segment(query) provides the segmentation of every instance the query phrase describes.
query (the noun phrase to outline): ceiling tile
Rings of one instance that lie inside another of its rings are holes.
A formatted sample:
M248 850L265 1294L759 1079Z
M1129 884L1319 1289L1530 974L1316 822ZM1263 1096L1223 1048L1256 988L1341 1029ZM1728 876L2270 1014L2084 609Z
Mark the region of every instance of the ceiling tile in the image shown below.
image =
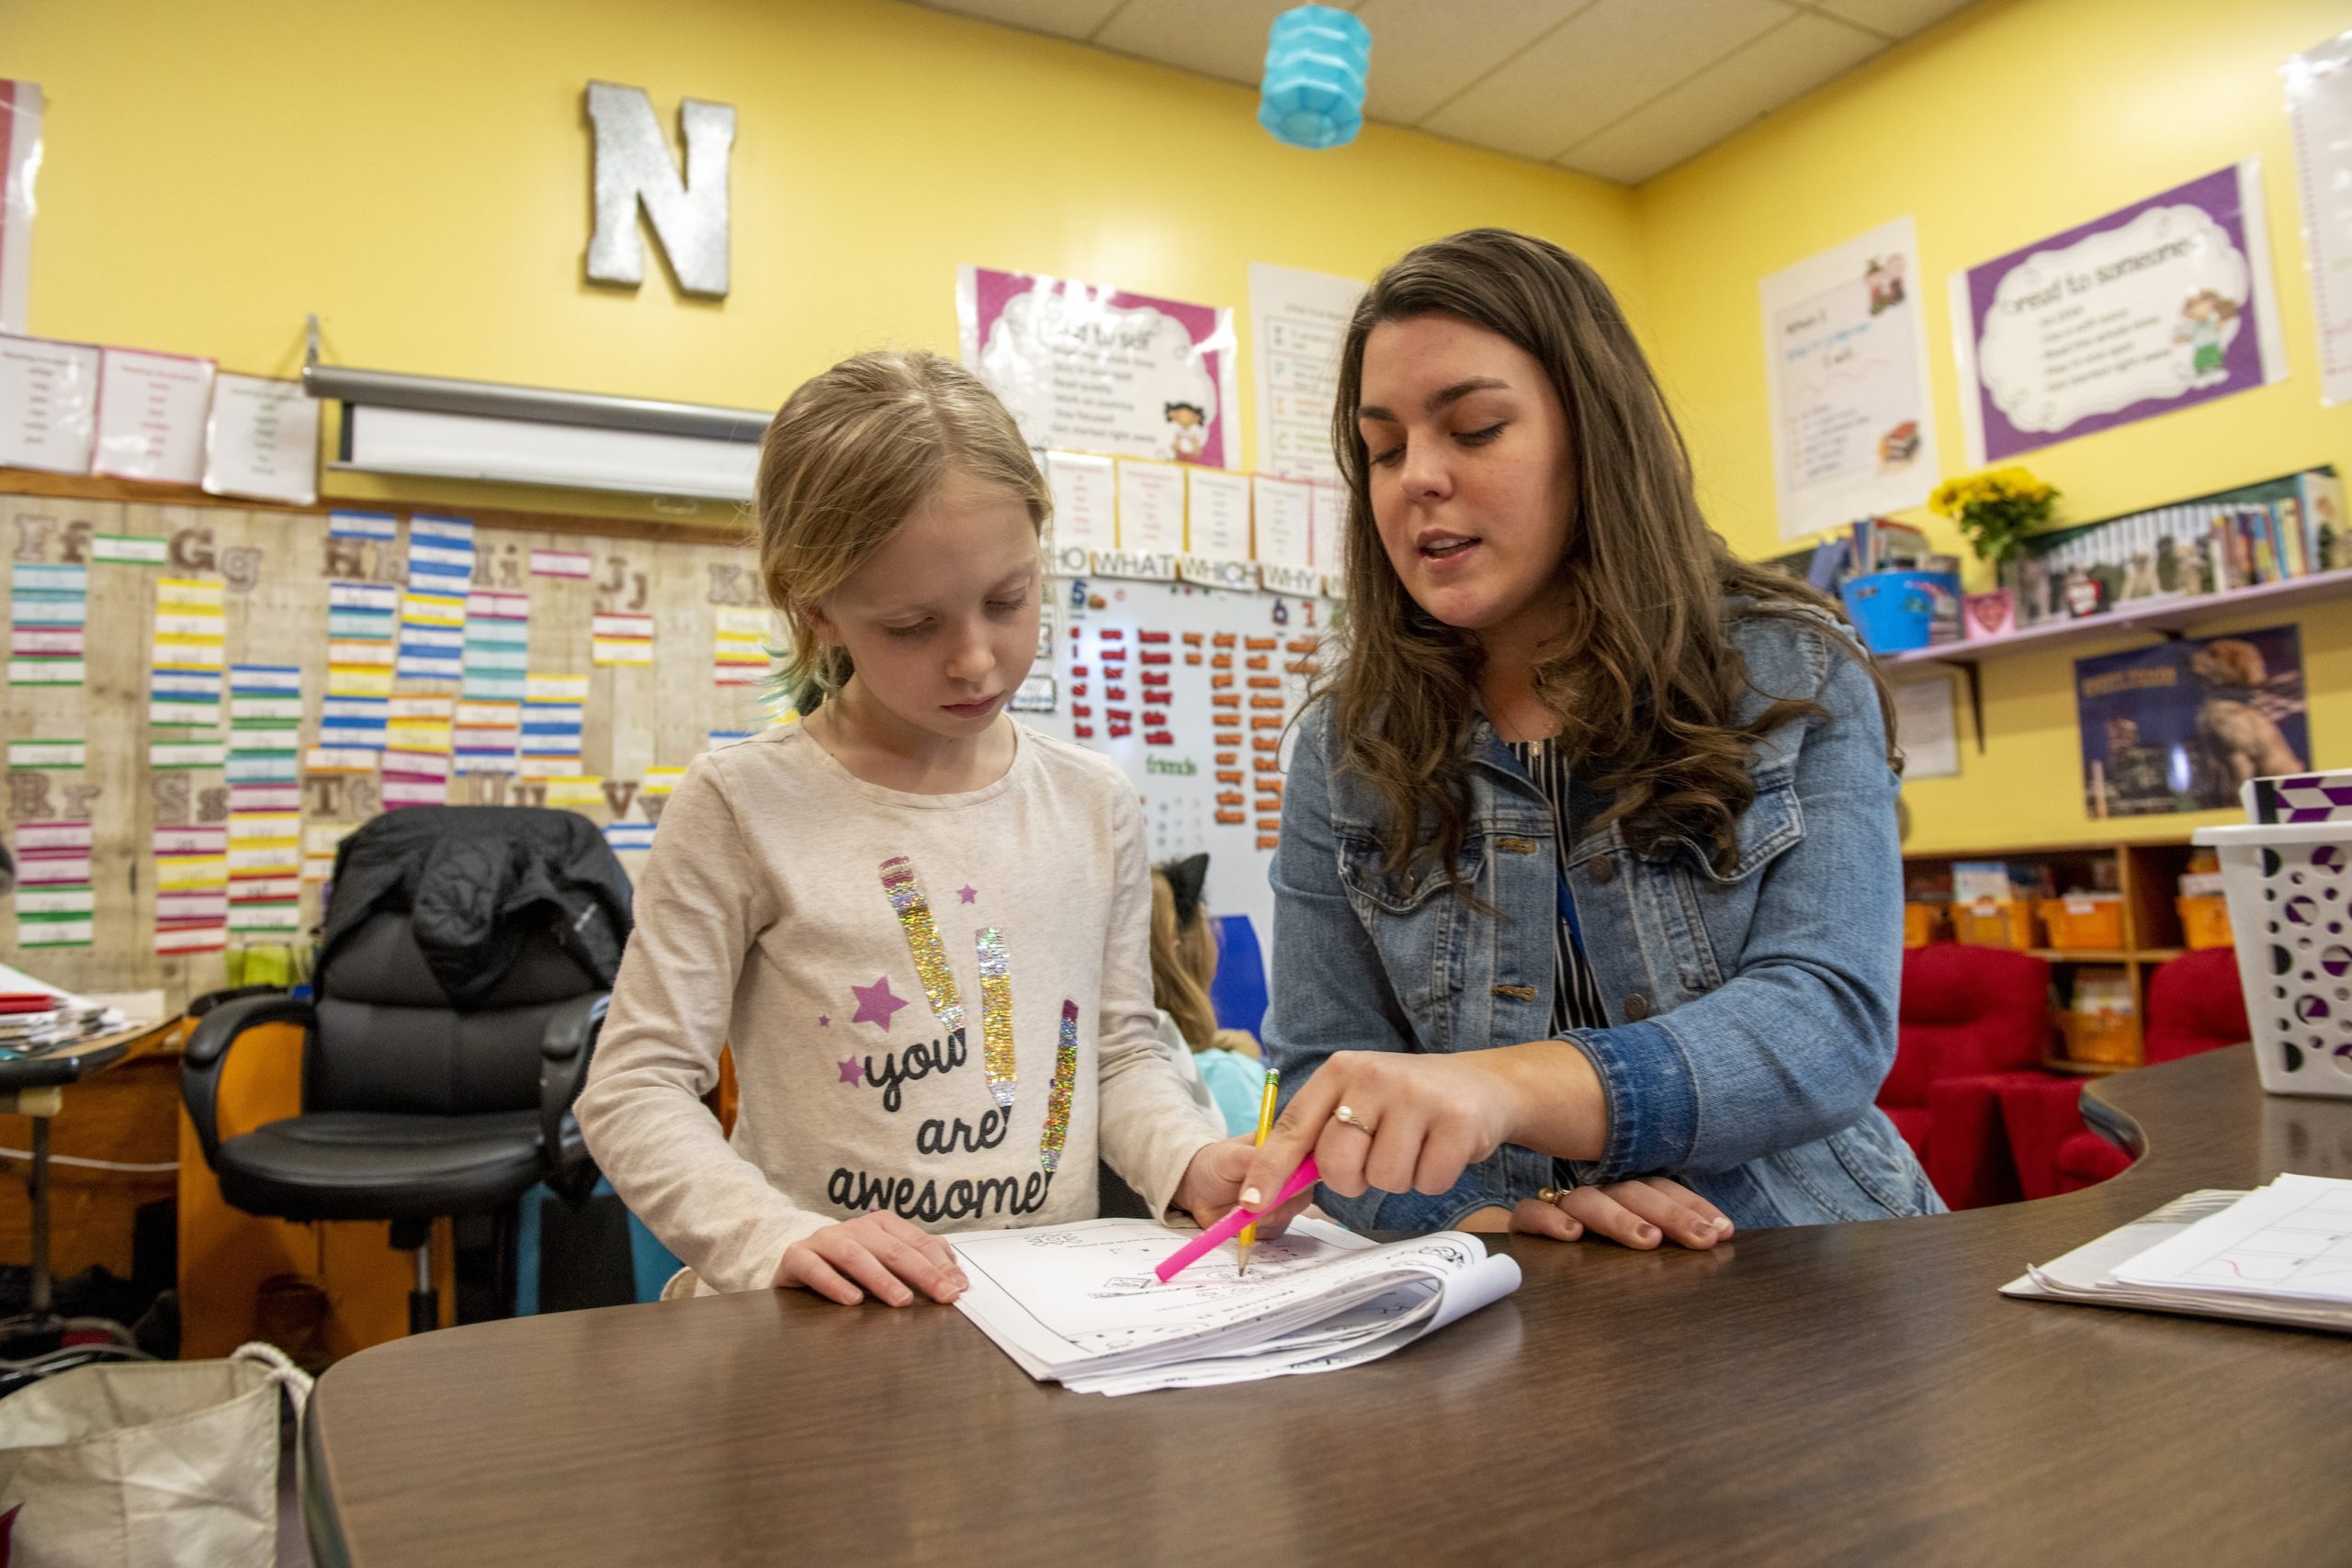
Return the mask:
M1561 155L1556 161L1577 171L1635 185L1690 157L1774 109L1842 73L1887 46L1872 33L1812 14L1801 14Z
M1120 0L921 0L933 8L955 12L1006 25L1081 40L1089 38L1119 6Z
M1810 0L1815 9L1894 38L1902 38L1921 30L1972 4L1974 0Z
M1423 129L1459 140L1542 160L1550 160L1795 13L1779 0L1599 0L1421 120Z
M1479 0L1474 17L1466 17L1461 9L1423 0L1363 0L1355 12L1373 33L1373 49L1366 110L1374 118L1409 126L1551 28L1593 2L1589 0Z
M1301 0L1126 0L1091 39L1099 47L1252 86L1261 81L1270 29L1274 17L1298 5Z

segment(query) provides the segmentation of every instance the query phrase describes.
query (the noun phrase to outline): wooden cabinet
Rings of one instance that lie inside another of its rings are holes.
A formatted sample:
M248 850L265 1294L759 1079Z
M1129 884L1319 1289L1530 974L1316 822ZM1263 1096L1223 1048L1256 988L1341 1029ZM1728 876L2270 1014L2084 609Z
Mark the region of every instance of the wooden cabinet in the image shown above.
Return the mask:
M2118 895L2121 912L2121 943L2114 948L2062 948L2046 945L2047 934L2038 930L2030 952L2052 964L2053 1007L2063 1014L2086 970L2122 971L2134 1003L2127 1030L2111 1032L2061 1018L2053 1037L2058 1042L2045 1065L2063 1071L2098 1073L2141 1065L2149 980L2155 967L2187 951L2176 898L2179 878L2194 852L2185 838L2177 840L2090 842L1904 855L1907 896L1939 883L1949 890L1951 866L1957 862L2029 863L2051 869L2056 892L2091 891ZM2075 1055L2066 1055L2070 1039Z

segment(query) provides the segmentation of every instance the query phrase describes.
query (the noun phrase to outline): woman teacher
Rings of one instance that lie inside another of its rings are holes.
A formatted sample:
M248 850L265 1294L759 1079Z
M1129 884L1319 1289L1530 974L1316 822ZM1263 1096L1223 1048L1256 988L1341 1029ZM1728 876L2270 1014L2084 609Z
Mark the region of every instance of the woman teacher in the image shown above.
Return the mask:
M1349 492L1345 652L1299 725L1274 866L1273 987L1266 1042L1288 1102L1244 1185L1270 1193L1308 1152L1319 1159L1324 1207L1358 1230L1464 1227L1710 1247L1740 1227L1862 1220L1940 1211L1919 1164L1872 1100L1894 1058L1901 924L1894 766L1884 688L1830 602L1791 579L1736 559L1702 517L1681 435L1615 300L1590 267L1546 241L1476 230L1419 248L1385 272L1358 306L1340 353L1334 446Z

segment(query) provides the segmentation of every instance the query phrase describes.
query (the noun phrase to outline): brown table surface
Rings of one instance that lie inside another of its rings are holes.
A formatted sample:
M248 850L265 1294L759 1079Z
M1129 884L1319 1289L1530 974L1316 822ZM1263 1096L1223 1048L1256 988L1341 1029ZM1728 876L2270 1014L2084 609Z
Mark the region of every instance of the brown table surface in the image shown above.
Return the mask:
M310 1498L320 1560L366 1565L830 1562L1017 1563L1461 1562L2343 1563L2352 1560L2352 1339L2320 1333L2004 1299L2002 1282L2190 1189L2254 1186L2283 1170L2352 1177L2352 1102L2266 1097L2241 1046L2093 1083L2093 1114L2146 1156L2117 1179L2063 1198L1931 1218L1751 1233L1708 1255L1497 1238L1526 1270L1519 1293L1384 1361L1337 1373L1109 1399L1034 1383L953 1309L843 1309L788 1292L605 1309L460 1327L363 1351L326 1372L311 1404Z
M68 1086L130 1057L153 1054L171 1042L184 1015L172 1011L162 1018L24 1055L0 1057L0 1093L12 1095L23 1090Z

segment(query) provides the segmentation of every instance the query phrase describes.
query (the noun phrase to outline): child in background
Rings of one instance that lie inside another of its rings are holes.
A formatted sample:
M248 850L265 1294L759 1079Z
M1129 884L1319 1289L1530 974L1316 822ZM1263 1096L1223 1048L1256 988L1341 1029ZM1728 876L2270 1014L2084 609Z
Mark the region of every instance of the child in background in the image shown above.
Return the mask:
M1156 1047L1149 962L1150 885L1136 791L1108 760L1019 726L1002 711L1033 663L1040 628L1040 535L1051 507L1046 485L1012 418L980 381L949 360L922 352L859 355L799 388L764 434L756 492L762 583L792 633L785 675L806 718L696 759L676 789L637 892L637 919L577 1115L591 1151L622 1198L688 1266L665 1294L801 1286L839 1303L953 1300L965 1283L940 1230L1060 1224L1096 1215L1098 1153L1160 1215L1177 1207L1209 1224L1234 1202L1250 1140L1224 1138ZM731 1043L741 1096L731 1141L702 1105Z
M1188 1062L1231 1135L1254 1137L1265 1073L1255 1038L1247 1032L1218 1028L1209 994L1217 968L1217 942L1206 919L1202 899L1209 856L1202 853L1153 869L1150 957L1160 1042Z

